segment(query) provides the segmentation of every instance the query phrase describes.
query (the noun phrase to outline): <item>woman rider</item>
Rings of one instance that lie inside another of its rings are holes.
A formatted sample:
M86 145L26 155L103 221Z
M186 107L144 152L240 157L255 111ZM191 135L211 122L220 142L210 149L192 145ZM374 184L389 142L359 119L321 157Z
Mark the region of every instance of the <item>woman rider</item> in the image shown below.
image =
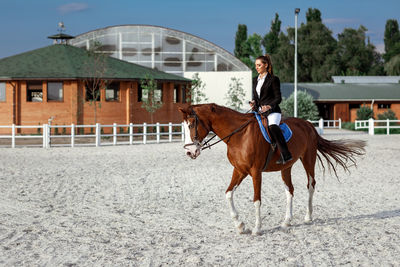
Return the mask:
M271 60L268 54L264 56L259 56L255 62L255 67L259 75L253 79L253 99L250 103L250 106L255 110L260 112L269 114L268 117L269 132L274 140L276 141L278 148L281 153L281 159L277 161L277 164L284 164L292 159L292 157L282 133L282 132L279 126L281 119L281 111L279 104L281 101L280 80L277 76L273 75L273 70Z

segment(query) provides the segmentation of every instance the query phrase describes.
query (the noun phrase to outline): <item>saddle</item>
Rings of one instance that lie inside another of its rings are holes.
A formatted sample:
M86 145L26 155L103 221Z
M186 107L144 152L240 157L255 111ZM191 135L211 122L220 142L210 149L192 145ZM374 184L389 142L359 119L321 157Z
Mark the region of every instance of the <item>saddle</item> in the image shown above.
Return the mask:
M255 116L257 120L262 134L264 138L267 142L271 144L270 136L269 135L267 131L268 127L267 123L267 119L263 116L261 119L261 117L258 113L254 112ZM291 138L293 134L289 126L285 123L281 123L279 126L282 131L284 137L286 142L288 142Z

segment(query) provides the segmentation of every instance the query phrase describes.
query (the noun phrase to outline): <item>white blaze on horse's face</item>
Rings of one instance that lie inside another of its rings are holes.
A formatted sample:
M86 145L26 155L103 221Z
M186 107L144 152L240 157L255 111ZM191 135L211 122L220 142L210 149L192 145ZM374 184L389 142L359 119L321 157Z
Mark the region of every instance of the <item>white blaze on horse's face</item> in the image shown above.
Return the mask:
M196 159L200 154L201 150L201 146L198 144L194 144L194 142L191 137L189 125L189 124L185 119L184 123L185 141L185 154L193 159Z

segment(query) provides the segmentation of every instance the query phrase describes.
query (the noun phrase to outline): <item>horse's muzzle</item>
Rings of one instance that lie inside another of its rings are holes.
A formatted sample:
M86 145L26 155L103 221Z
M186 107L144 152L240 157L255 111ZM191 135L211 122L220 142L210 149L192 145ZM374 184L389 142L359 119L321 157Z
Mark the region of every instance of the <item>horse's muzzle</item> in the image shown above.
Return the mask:
M186 155L193 159L195 159L200 155L201 151L201 146L199 145L193 144L189 144L191 145L185 145L184 147L186 151Z

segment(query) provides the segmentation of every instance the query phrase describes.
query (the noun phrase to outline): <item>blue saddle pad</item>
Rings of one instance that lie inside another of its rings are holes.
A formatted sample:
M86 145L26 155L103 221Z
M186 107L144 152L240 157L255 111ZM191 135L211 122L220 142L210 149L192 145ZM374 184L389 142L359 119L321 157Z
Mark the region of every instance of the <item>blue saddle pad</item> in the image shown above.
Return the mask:
M286 142L288 142L292 136L292 132L288 125L286 123L282 123L279 125L281 129ZM264 126L262 123L260 115L258 113L254 112L255 116L257 120L261 131L263 136L268 143L271 143L270 139Z

